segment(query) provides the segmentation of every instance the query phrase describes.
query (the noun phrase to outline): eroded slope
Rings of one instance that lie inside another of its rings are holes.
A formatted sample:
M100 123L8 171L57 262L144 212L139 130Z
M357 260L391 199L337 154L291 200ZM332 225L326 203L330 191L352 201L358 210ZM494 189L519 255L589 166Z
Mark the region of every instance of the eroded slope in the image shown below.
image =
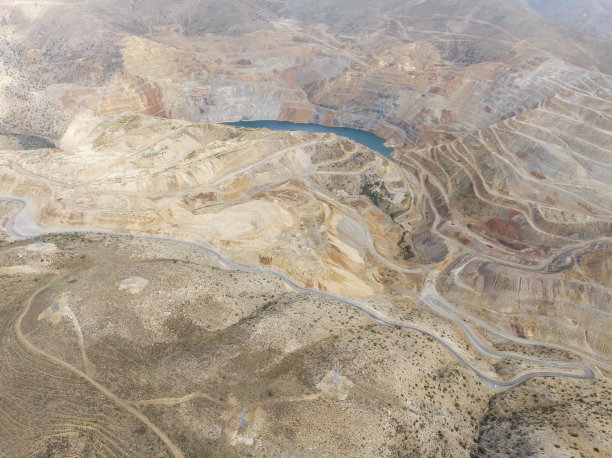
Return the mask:
M553 429L561 438L541 433L524 436L514 450L555 454L560 441L565 449L610 451L609 437L605 434L610 408L608 401L593 403L594 396L608 396L611 389L608 381L555 382L529 381L517 395L496 396L465 367L457 363L444 349L417 332L377 325L362 313L340 302L290 290L280 278L268 274L229 271L211 253L183 243L104 235L71 233L45 236L42 241L20 241L0 248L1 281L6 300L2 303L3 322L1 343L6 359L0 378L4 434L0 438L1 449L13 455L39 454L127 454L168 455L279 456L289 452L304 456L396 455L403 452L432 456L466 456L482 447L494 452L506 425L530 421L511 412L524 407L524 397L538 397L538 408L559 409L568 414ZM496 362L477 357L484 370L501 373L518 370L511 361ZM490 424L501 409L508 418L492 430ZM418 318L419 311L402 311L411 322Z

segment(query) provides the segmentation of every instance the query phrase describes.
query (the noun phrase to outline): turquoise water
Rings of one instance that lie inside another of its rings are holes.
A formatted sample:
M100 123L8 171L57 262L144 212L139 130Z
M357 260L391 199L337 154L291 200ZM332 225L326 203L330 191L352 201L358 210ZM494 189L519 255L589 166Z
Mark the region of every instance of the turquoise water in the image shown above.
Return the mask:
M330 127L317 124L309 124L295 123L283 121L265 120L258 121L249 121L229 122L224 124L235 126L250 128L266 128L272 130L276 130L289 131L296 130L314 132L329 132L348 138L388 157L394 149L384 145L385 139L378 136L370 132L361 130L341 127Z

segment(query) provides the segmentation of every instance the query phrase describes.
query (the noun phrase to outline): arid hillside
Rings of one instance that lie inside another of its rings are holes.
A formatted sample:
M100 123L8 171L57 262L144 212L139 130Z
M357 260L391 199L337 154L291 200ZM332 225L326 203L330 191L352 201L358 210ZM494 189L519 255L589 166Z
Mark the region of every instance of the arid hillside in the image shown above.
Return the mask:
M2 74L0 81L1 121L8 129L59 138L75 116L85 113L104 115L133 111L195 122L215 122L245 119L274 119L342 125L375 131L397 143L434 144L492 124L547 100L556 93L540 70L555 65L561 78L571 83L574 73L585 71L612 72L612 44L608 41L564 29L509 0L448 2L443 1L379 2L271 2L243 1L179 2L99 0L91 2L3 2L0 6L1 28L5 38L0 47Z
M611 456L612 346L612 46L604 20L608 3L477 0L270 0L89 0L7 0L0 3L0 287L0 356L0 452L12 456L496 456ZM394 149L389 158L336 134L231 127L222 122L251 119L292 121L363 129L384 137Z
M464 457L502 453L510 446L519 455L563 456L605 454L612 449L609 434L612 386L607 380L534 379L509 392L495 393L427 335L397 327L381 326L360 311L340 301L292 290L275 275L230 270L211 254L185 243L122 236L66 233L45 236L41 241L21 241L0 247L0 283L3 292L0 348L5 356L0 378L1 423L0 448L9 456L63 456L67 455L152 456L395 456L399 454ZM531 364L511 358L499 360L459 351L486 373L503 378L535 367ZM401 321L430 324L432 331L451 337L455 348L469 349L468 341L454 332L452 324L430 318L423 309L403 307ZM549 360L569 357L565 353L506 344L505 351L530 351L531 357ZM6 218L15 208L0 205L0 219Z
M609 0L514 0L523 6L534 10L544 17L567 27L586 33L609 39L612 39L612 2Z

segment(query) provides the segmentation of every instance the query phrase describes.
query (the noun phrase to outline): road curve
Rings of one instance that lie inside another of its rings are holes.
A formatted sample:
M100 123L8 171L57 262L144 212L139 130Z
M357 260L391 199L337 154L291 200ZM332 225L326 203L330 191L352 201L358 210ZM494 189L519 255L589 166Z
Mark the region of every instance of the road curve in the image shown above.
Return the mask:
M201 243L168 237L126 233L111 231L80 229L42 232L42 235L69 233L86 233L119 236L127 236L152 240L169 241L192 246L202 249L212 254L230 270L249 273L263 273L275 276L283 281L294 291L326 298L343 303L364 313L379 325L412 330L428 336L438 343L461 364L468 368L488 386L496 391L508 391L530 379L538 377L563 377L577 379L594 379L600 377L597 371L586 364L548 361L531 359L512 353L498 352L485 345L459 320L454 320L465 332L475 349L487 357L518 359L545 366L562 368L567 367L574 369L580 369L582 373L554 371L526 371L507 381L495 379L486 375L464 358L448 343L437 335L425 329L406 323L390 321L382 317L372 310L350 299L326 292L301 287L284 274L265 268L246 267L234 263L216 250ZM33 234L23 234L15 231L15 223L17 219L26 209L29 204L27 200L19 198L0 197L0 200L20 202L21 206L7 221L5 228L10 235L17 239L24 239ZM435 309L430 298L435 294L430 291L422 297L429 306ZM447 313L441 314L448 317Z
M473 316L466 313L454 306L441 295L437 291L435 287L435 278L438 275L428 277L425 286L421 293L422 300L433 310L440 315L453 321L463 329L467 337L475 346L484 345L478 336L477 337L470 326L462 320L467 320L488 331L504 339L522 345L539 346L569 352L607 371L612 372L612 365L581 352L561 345L522 338L500 331L487 323ZM468 261L457 268L453 269L452 274L456 276L458 270L462 269L466 263L473 259L468 259ZM533 360L521 356L517 358L527 362L536 362ZM500 358L505 356L508 353L500 353ZM568 363L570 368L575 363ZM556 367L562 367L559 363Z
M26 200L18 198L14 198L0 197L0 201L11 201L20 203L21 207L13 214L9 217L5 225L5 230L14 238L19 240L27 237L23 235L18 233L14 229L15 221L22 211L24 211L28 203Z

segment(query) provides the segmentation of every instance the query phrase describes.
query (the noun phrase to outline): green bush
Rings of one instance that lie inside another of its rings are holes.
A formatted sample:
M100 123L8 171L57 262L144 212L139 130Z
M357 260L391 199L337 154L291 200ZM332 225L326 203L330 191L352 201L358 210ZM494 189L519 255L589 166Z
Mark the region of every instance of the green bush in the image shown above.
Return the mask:
M13 137L17 138L21 145L24 149L29 150L48 148L55 148L55 145L46 139L34 135L14 133L8 133L0 132L0 135L6 136Z

